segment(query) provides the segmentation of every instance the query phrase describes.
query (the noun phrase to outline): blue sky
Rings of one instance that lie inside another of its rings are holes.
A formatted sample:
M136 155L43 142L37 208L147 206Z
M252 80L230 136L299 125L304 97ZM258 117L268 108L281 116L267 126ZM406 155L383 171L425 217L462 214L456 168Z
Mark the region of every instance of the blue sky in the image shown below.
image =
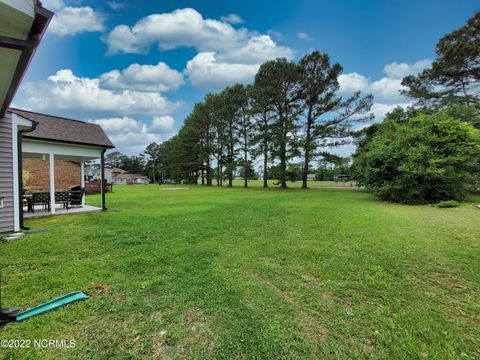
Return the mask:
M376 122L397 105L408 105L409 101L398 94L402 76L427 68L434 57L435 44L441 36L463 25L479 7L477 1L464 0L450 1L317 1L129 1L43 0L44 5L56 14L14 101L14 106L95 122L102 125L121 152L137 154L151 141L159 142L169 138L178 130L195 102L200 100L206 93L236 82L249 83L261 62L281 55L296 60L314 48L327 53L345 68L340 81L342 94L346 96L356 90L375 95L374 111Z

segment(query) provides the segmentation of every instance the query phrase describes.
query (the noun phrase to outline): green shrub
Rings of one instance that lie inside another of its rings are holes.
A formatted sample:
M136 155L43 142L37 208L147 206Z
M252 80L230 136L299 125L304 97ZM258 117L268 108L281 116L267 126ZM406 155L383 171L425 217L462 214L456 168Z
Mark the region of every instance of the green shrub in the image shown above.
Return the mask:
M461 203L455 200L444 200L446 201L441 201L436 204L437 207L440 208L450 208L459 207Z
M358 149L353 158L354 178L384 200L411 204L436 203L445 199L463 200L467 194L478 186L480 177L480 139L478 130L450 116L444 112L438 112L431 115L418 115L405 121L398 121L390 116L381 124L376 124L366 129L358 142Z

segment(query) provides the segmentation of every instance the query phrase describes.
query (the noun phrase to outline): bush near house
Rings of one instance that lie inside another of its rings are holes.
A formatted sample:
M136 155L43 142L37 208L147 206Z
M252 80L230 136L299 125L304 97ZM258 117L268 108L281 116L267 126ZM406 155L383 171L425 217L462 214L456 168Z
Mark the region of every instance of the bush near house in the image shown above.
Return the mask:
M29 184L29 179L30 181L31 176L30 172L27 170L22 170L22 187L24 192L31 190L31 188Z
M463 200L468 192L474 190L479 183L480 165L480 138L478 130L450 116L445 112L439 112L429 115L418 115L406 120L398 121L397 116L389 116L384 122L365 131L354 158L354 167L355 179L385 200L410 204L433 203L444 200Z

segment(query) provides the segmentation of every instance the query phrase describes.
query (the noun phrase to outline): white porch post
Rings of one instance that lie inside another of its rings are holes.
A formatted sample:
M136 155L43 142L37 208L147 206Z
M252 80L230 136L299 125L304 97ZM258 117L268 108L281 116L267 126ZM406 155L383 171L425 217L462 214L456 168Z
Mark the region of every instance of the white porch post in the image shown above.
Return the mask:
M55 171L54 158L54 154L50 152L49 156L49 160L50 180L50 212L51 214L55 214Z
M84 166L84 162L83 159L80 163L81 169L81 188L84 189L85 189L85 181ZM82 197L81 204L83 207L85 204L85 192Z

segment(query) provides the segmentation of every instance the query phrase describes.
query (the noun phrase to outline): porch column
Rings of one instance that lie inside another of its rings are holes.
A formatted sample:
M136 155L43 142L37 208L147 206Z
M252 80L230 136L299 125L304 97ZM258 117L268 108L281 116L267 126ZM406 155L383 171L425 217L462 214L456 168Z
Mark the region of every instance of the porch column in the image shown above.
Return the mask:
M85 189L85 181L84 166L84 162L83 159L80 163L81 169L81 188L84 189ZM85 204L85 192L82 197L81 204L83 207Z
M55 214L55 171L54 158L54 154L50 152L49 156L50 184L50 212L51 214Z

